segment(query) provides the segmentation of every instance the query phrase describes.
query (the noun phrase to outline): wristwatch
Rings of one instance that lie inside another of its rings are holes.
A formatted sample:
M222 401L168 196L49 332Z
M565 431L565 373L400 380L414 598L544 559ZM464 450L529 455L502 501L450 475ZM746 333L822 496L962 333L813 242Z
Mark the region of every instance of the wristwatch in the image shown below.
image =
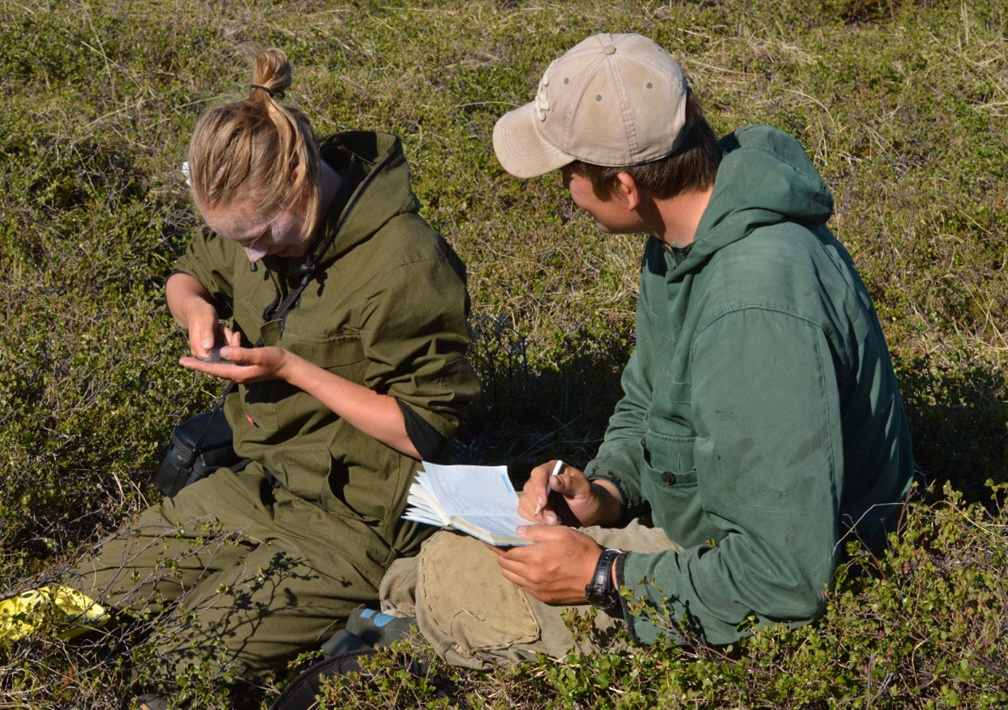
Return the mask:
M623 552L617 549L603 549L596 566L591 581L585 588L585 594L588 602L593 606L611 615L622 616L614 613L621 607L621 601L618 591L614 586L612 580L612 567L615 560Z

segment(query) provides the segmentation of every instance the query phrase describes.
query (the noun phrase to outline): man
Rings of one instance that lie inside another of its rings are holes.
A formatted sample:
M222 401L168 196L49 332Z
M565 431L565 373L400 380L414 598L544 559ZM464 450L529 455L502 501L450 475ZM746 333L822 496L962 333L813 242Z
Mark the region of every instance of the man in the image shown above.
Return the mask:
M875 546L893 529L912 481L912 454L902 403L879 321L849 254L825 226L834 206L830 192L796 140L773 128L753 125L716 141L678 65L662 48L638 34L591 36L551 64L543 76L535 101L501 117L494 130L494 149L505 171L525 179L560 169L574 202L593 216L602 232L648 234L641 269L636 348L622 376L623 392L597 455L583 471L550 462L534 469L521 497L520 513L536 521L522 532L534 544L491 552L470 538L442 531L426 542L417 560L397 562L383 581L384 609L415 616L422 632L449 662L472 666L531 657L537 650L560 657L573 641L560 616L564 605L599 607L596 625L604 630L624 620L636 643L650 643L663 634L721 645L737 640L755 624L804 624L821 616L844 540L855 536ZM627 601L616 592L624 584L632 593ZM580 530L558 524L564 519L578 523ZM649 514L651 527L633 520Z

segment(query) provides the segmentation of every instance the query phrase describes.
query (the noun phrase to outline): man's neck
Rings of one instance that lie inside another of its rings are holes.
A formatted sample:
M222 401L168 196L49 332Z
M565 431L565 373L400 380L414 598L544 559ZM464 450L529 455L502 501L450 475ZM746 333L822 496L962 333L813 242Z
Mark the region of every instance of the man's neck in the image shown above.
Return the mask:
M671 198L650 198L645 200L638 209L650 233L660 241L670 246L687 246L694 241L698 225L711 197L713 185L705 189L683 193Z

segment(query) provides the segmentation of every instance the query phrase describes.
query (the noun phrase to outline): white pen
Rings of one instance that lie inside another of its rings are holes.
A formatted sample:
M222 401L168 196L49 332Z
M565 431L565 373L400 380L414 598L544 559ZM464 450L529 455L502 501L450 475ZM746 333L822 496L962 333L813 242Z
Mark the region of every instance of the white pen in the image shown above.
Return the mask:
M553 477L557 477L564 465L565 465L562 460L557 460L556 464L547 481L546 494L546 501L552 490L551 483ZM537 516L542 510L544 506L544 503L540 503L535 509L534 516Z

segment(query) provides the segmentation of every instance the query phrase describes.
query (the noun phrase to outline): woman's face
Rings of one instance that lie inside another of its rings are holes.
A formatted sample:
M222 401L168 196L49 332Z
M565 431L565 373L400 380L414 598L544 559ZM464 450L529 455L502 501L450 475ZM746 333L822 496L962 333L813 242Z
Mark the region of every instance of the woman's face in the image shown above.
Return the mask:
M202 215L210 228L221 237L237 242L245 251L250 261L255 263L267 255L283 257L300 257L306 254L310 245L310 236L304 236L305 209L300 205L264 214L259 212L255 201L247 200L231 205L220 205L213 209L202 210Z

